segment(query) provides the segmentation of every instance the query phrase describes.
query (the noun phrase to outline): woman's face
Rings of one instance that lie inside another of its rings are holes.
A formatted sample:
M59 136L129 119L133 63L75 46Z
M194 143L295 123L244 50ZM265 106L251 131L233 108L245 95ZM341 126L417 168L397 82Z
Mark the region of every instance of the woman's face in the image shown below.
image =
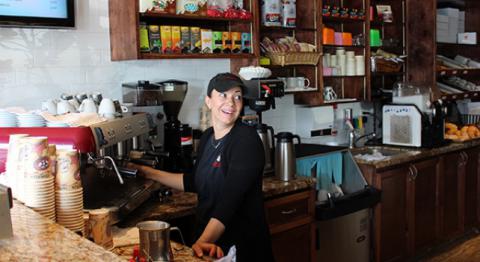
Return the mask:
M234 87L225 92L219 92L213 89L210 97L206 96L205 102L211 111L212 120L214 125L233 126L233 125L239 116L243 106L242 92L240 87Z

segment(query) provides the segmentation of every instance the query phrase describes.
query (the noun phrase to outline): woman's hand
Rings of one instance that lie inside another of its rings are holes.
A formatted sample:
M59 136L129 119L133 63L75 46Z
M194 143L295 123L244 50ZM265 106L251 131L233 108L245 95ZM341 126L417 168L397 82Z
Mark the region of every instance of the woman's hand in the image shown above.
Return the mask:
M147 166L135 164L131 162L130 162L128 163L127 164L127 168L134 169L138 170L138 175L143 177L148 178L149 171L149 167Z
M203 257L205 251L209 256L215 258L220 258L224 256L222 249L218 246L212 243L197 241L197 242L193 244L192 248L194 252L195 255L199 257Z

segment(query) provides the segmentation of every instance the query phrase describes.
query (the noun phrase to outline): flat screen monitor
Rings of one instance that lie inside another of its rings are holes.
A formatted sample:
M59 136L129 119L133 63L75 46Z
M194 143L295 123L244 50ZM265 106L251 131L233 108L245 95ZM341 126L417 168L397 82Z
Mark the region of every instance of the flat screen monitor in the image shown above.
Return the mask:
M21 27L36 27L59 28L71 28L75 27L74 4L74 0L0 0L0 26Z

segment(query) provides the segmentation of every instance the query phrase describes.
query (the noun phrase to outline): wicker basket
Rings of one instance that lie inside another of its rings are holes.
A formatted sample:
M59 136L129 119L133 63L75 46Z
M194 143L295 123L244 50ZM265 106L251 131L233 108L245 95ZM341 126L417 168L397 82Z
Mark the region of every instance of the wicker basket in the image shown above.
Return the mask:
M317 65L319 61L321 54L316 52L281 52L277 53L267 53L266 56L270 58L272 65L278 65L282 66L291 65Z
M373 73L374 72L382 72L387 73L396 72L400 72L402 68L403 64L404 63L398 63L391 61L378 57L372 57L372 64L371 64Z

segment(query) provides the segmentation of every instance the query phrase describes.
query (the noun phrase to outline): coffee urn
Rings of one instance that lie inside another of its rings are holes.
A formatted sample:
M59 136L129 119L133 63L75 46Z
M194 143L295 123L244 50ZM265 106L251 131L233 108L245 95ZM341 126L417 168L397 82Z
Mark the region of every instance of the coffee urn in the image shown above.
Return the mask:
M300 145L301 142L300 137L289 132L281 132L274 135L277 140L275 151L275 176L280 180L285 181L289 181L295 178L296 172L296 160L293 141L295 137Z

